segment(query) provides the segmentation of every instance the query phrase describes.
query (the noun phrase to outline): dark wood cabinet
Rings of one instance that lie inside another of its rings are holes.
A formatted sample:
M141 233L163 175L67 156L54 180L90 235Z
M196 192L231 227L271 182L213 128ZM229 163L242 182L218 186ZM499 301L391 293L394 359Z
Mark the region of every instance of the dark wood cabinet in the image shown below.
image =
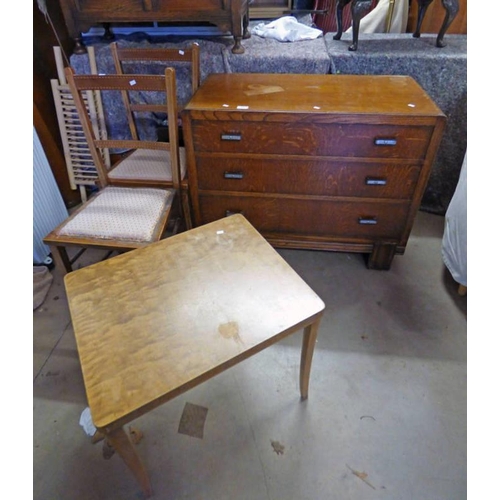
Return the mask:
M403 76L302 75L270 74L215 74L208 77L183 112L191 195L195 225L201 225L234 213L242 213L276 247L359 252L369 254L368 268L389 269L394 255L404 252L445 125L445 116L425 92L412 78Z
M207 22L218 26L221 31L230 32L234 38L233 53L243 53L244 49L241 43L242 39L249 37L248 24L248 0L197 0L193 2L185 0L59 0L69 33L75 42L74 53L81 53L85 51L81 34L97 24L156 22L173 22L178 23ZM108 36L112 35L108 30Z

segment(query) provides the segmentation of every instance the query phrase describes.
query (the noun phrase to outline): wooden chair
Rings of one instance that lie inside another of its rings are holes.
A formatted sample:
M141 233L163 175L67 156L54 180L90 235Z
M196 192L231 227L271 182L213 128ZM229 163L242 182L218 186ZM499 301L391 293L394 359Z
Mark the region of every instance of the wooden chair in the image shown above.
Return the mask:
M174 67L178 77L181 69L186 68L190 69L191 90L189 96L193 95L199 87L201 78L200 63L200 49L199 44L194 43L188 48L133 48L119 47L118 43L113 41L110 46L115 68L116 74L139 73L137 63L160 63L165 66ZM133 132L133 137L138 139L138 132L128 92L124 92L122 95L127 112L127 116L130 128ZM177 122L179 129L181 143L182 141L182 123L180 119L180 115L181 109L179 109L179 116ZM135 71L126 71L127 66Z
M133 69L133 73L143 73L137 65L143 63L159 63L162 71L167 67L174 67L177 77L182 69L187 69L191 79L189 96L193 95L199 87L201 78L200 65L200 46L195 42L188 48L181 49L173 48L133 48L119 47L116 41L110 45L116 73L120 75L131 74L128 70ZM171 129L176 128L178 141L182 145L179 150L181 169L181 197L187 230L192 228L191 211L190 206L185 151L183 144L182 121L180 117L181 109L177 104L177 118L167 120L167 131L165 135L168 142L172 141ZM129 129L133 139L139 139L139 131L136 120L136 112L140 110L132 103L130 92L122 91L122 97L126 112ZM140 162L142 166L142 178L157 179L157 171L152 167L146 167L147 163L154 165L154 159L150 160L141 152ZM132 155L126 163L127 169L136 163L136 156ZM111 174L112 179L122 172L118 171ZM127 175L132 178L133 173L129 171ZM170 127L171 123L176 123L176 127ZM178 89L176 85L176 98ZM176 103L180 102L177 98Z
M176 127L171 129L171 142L114 139L110 137L103 139L96 136L84 97L87 92L98 91L122 92L133 87L134 91L148 91L162 93L165 97L165 104L147 104L135 105L134 110L164 113L167 118L174 119L177 114L175 94L175 69L166 68L164 75L75 75L71 68L66 68L66 76L99 178L99 191L85 202L65 221L44 238L44 242L51 247L54 259L68 272L72 271L72 265L85 249L90 247L122 252L145 246L161 239L176 208L178 213L183 213L179 202L181 177ZM155 157L158 168L169 167L171 180L167 182L138 181L136 177L130 178L110 175L132 156L122 159L108 171L100 154L103 149L125 149ZM69 258L67 247L82 247L73 259Z

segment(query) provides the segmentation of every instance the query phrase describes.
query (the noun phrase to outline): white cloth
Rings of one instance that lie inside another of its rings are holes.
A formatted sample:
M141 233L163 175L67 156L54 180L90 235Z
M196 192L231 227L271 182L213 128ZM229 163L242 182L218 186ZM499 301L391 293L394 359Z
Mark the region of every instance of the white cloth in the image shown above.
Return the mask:
M445 219L445 226L442 247L442 256L445 264L456 282L467 287L467 152L466 152L457 186L454 194L446 212Z
M251 31L251 33L265 38L270 38L285 42L290 42L315 39L323 35L322 30L307 26L301 23L293 16L285 16L266 24L263 22L256 25Z
M379 0L377 6L370 12L360 20L360 24L359 33L405 33L406 31L408 20L409 0L394 0L394 4L391 25L387 31L387 22L390 9L390 0ZM352 26L346 32L347 33L352 33Z

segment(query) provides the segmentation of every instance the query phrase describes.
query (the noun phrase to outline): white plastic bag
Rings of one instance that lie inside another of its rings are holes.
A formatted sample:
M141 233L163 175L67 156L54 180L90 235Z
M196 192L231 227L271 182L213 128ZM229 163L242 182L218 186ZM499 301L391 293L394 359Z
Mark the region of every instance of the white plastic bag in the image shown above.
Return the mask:
M93 436L96 432L97 430L93 423L89 407L88 407L82 412L79 423L82 427L87 435L89 436Z
M285 16L266 24L263 22L256 25L251 31L251 33L265 38L270 38L285 42L290 42L315 39L323 35L322 30L310 27L298 22L296 18L292 16Z

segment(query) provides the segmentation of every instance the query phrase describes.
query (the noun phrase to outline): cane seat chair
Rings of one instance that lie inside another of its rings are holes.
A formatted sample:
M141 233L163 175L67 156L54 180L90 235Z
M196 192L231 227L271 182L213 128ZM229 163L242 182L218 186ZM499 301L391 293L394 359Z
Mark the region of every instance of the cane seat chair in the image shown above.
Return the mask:
M174 215L182 214L180 199L180 164L176 129L171 130L171 143L133 139L114 139L110 135L105 140L96 136L85 102L85 93L90 91L111 92L121 92L133 87L134 91L160 92L165 98L164 104L143 104L139 109L163 114L172 120L177 114L175 103L175 69L166 68L164 75L75 75L72 68L66 68L65 73L98 174L98 191L69 216L65 221L44 238L44 242L51 247L53 256L66 272L72 271L74 262L87 247L122 252L148 245L164 237L169 222L174 222ZM115 166L108 171L104 163L101 150L121 149L151 152L160 159L158 165L168 164L171 175L171 187L159 184L130 180L124 184L116 181L110 175ZM70 260L68 247L82 247L80 251Z

